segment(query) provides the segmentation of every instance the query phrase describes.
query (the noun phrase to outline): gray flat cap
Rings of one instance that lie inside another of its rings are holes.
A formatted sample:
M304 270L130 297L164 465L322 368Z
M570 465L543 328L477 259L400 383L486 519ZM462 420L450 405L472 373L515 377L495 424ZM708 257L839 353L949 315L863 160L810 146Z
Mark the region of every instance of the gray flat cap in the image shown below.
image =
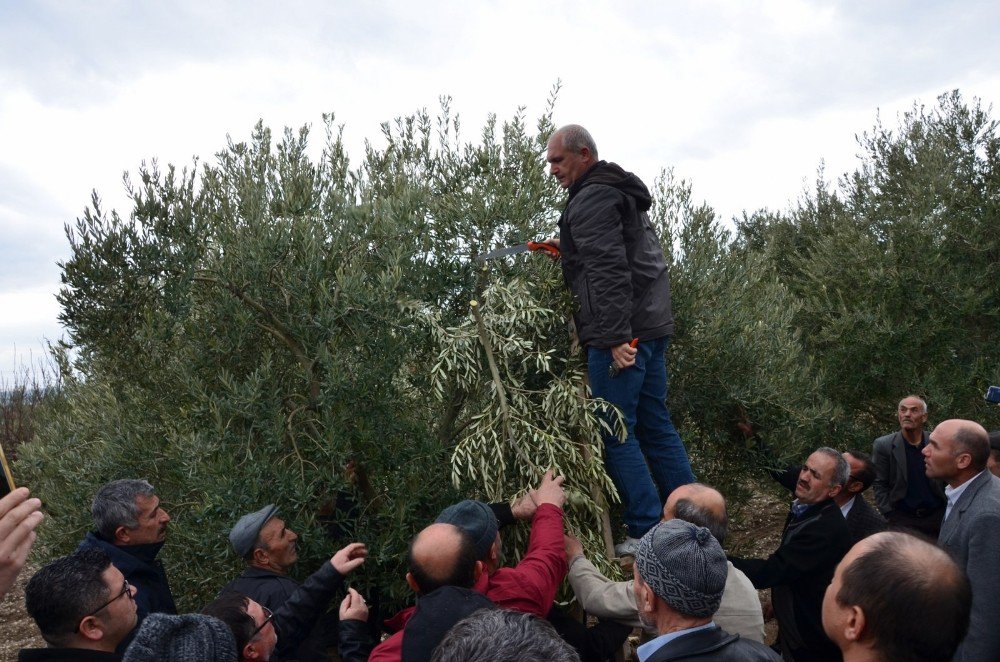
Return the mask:
M259 536L261 530L268 520L274 516L278 509L274 504L269 504L260 510L240 518L229 534L229 539L235 552L241 557L245 557L248 552L252 549Z

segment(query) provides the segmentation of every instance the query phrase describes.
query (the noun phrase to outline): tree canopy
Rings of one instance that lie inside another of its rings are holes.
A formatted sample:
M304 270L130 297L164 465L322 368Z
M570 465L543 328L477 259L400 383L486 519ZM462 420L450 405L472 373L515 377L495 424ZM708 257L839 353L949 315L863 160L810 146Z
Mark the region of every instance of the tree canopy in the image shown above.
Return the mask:
M273 502L302 537L302 573L351 539L367 541L371 553L359 583L397 604L408 594L402 580L406 545L443 507L463 497L512 500L552 466L567 476L569 523L605 570L606 526L617 496L601 464L602 403L588 398L583 358L566 328L572 310L555 262L527 254L480 263L472 258L489 250L551 235L564 195L545 175L544 152L555 100L531 129L521 110L504 122L491 115L474 139L466 139L446 99L436 118L424 111L388 124L354 167L332 116L325 117L324 149L317 161L308 157L310 127L275 136L260 123L246 142L230 142L212 161L183 168L144 165L125 181L132 205L127 218L103 208L97 196L68 232L72 254L63 266L62 319L70 335L60 359L64 382L33 442L21 447L19 469L49 507L48 550L68 551L90 525L86 505L100 484L119 477L144 477L154 483L175 520L164 554L175 585L185 587L181 608L196 609L233 576L238 565L224 535L239 516ZM861 139L862 165L833 191L824 180L789 213L757 211L730 226L692 198L690 185L666 169L654 185L654 218L670 262L677 330L670 353L671 408L700 480L720 486L737 512L760 464L799 461L806 450L821 445L862 448L894 425L895 400L912 391L928 397L933 413L987 418L980 392L998 379L996 339L999 326L996 124L955 92L907 115L896 132L878 125Z

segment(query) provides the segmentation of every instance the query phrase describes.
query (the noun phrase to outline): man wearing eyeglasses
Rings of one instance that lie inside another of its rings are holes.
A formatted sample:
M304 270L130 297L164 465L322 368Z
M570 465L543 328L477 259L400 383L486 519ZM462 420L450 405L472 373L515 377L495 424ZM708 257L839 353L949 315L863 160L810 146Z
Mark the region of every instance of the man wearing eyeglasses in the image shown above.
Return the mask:
M289 572L298 559L297 534L277 515L278 507L271 503L260 510L241 517L228 536L234 550L247 563L244 572L224 587L221 592L233 591L247 596L257 603L277 613L276 625L281 638L275 659L296 659L327 660L326 649L337 645L337 620L325 612L336 593L342 590L344 577L363 563L368 552L363 543L351 543L337 552L301 584L289 576Z
M275 614L270 609L235 591L225 591L222 595L203 609L202 614L218 618L230 628L234 637L238 656L241 661L266 662L270 660L278 643L278 635L274 625Z
M18 660L22 662L75 660L88 661L115 661L121 659L114 651L137 626L136 589L128 583L106 554L98 550L84 550L57 559L40 570L28 582L25 593L26 607L49 647L41 649L21 649Z

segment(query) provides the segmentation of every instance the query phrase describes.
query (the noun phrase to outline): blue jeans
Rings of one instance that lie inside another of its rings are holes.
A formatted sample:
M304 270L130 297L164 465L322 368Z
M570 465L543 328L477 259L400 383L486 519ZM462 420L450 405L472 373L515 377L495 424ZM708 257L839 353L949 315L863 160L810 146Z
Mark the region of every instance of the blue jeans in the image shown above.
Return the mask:
M604 436L606 468L620 495L624 508L624 520L630 537L640 538L661 519L663 503L675 487L695 481L684 445L672 422L666 403L667 393L667 374L664 354L669 346L669 337L638 343L635 366L621 370L615 378L608 377L608 369L612 362L611 349L588 348L588 368L591 391L594 397L602 398L620 409L627 425L627 437L623 443L614 434Z

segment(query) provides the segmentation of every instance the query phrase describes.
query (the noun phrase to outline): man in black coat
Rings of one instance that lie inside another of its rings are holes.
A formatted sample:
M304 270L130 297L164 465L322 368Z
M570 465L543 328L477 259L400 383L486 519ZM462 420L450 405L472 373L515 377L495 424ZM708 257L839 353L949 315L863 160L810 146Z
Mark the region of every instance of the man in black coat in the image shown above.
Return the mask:
M593 395L618 407L624 419L627 435L623 441L613 433L605 433L605 463L624 506L623 518L628 530L626 541L615 547L618 555L632 554L639 538L659 521L663 502L676 487L694 481L686 450L672 422L666 403L668 394L665 355L674 326L671 308L669 275L658 236L647 215L652 199L642 180L613 163L599 160L595 141L583 127L570 125L558 129L547 142L547 158L551 174L568 193L567 205L559 221L559 241L564 280L574 298L576 332L587 353L589 383Z
M340 550L301 584L287 575L298 558L297 536L277 514L277 507L271 503L260 510L242 517L230 532L229 538L235 552L245 560L247 567L241 575L223 588L221 593L232 591L244 595L275 613L275 623L279 636L274 660L298 658L316 660L327 659L325 648L337 646L337 620L326 613L330 601L343 587L343 577L364 562L368 551L363 543L351 543Z
M148 481L137 479L120 479L105 484L94 497L91 508L96 530L88 533L78 547L78 551L96 549L103 551L131 585L136 588L135 598L139 624L150 613L176 614L177 611L164 567L157 557L165 543L170 515L163 509L153 487ZM118 653L122 654L131 640L131 636L120 644Z
M840 452L824 447L812 453L800 470L792 504L778 549L766 559L729 558L734 566L744 572L757 589L771 588L772 603L779 626L779 644L785 656L800 662L821 662L841 659L839 650L827 637L822 627L821 608L824 594L836 566L850 547L850 535L843 514L833 499L843 488L849 477L849 465Z
M726 583L728 568L727 559L721 546L709 530L679 519L671 519L663 522L649 531L639 543L633 567L634 589L640 620L656 628L659 636L639 647L637 653L642 662L664 662L677 659L752 662L775 662L781 660L776 653L765 645L730 634L715 625L711 618L719 608Z
M886 520L867 501L863 493L874 483L875 469L869 455L859 451L847 451L842 454L850 467L850 475L844 488L834 499L845 517L850 535L852 545L869 536L885 530L887 526Z

